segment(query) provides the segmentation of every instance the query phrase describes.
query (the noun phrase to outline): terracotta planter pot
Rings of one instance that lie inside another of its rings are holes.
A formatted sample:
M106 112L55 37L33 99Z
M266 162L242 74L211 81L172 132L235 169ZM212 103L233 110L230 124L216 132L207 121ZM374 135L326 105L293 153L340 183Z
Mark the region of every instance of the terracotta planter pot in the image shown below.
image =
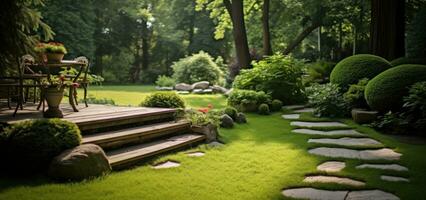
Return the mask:
M64 89L63 87L58 88L56 87L50 87L45 89L44 94L48 105L48 109L44 112L43 117L48 118L63 118L63 116L62 112L59 107L60 104L63 97Z
M192 132L195 133L201 134L206 136L206 142L209 143L215 141L217 141L218 134L218 130L217 126L216 126L212 124L209 124L201 126L199 125L192 125L191 128Z
M64 56L64 54L62 53L46 53L47 62L52 63L60 63L62 60Z

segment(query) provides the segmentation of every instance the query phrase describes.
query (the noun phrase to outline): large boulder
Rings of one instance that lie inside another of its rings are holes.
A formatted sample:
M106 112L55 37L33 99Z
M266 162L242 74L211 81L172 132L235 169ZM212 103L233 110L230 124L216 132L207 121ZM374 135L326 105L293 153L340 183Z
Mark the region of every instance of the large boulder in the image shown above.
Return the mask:
M234 122L232 118L229 115L225 114L221 116L220 119L220 126L224 128L232 128L234 126Z
M101 176L111 171L111 167L105 154L101 147L94 144L84 144L71 149L66 150L59 155L54 158L51 163L49 167L48 172L49 177L59 180L69 180L76 181L83 180L89 178Z
M196 89L200 89L205 90L203 89L208 89L210 84L208 81L199 81L201 82L197 82L192 85L193 88Z
M208 143L212 142L217 141L218 135L218 129L216 125L212 124L206 124L208 125L200 126L191 126L192 132L202 134L206 136L206 142Z
M183 91L192 91L193 89L192 85L191 85L184 83L179 83L177 84L176 84L174 88L176 89L174 90Z
M228 89L225 88L217 85L212 86L210 87L214 93L219 93L224 94L228 92Z

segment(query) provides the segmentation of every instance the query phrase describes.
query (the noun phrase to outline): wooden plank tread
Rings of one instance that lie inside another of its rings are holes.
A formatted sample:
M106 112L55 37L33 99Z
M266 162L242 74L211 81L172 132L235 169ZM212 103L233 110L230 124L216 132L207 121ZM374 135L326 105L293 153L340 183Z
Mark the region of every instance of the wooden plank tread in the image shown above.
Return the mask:
M136 161L140 159L146 158L154 155L168 151L182 147L186 145L194 143L199 142L205 139L205 135L187 134L183 134L166 139L148 143L132 146L125 148L120 149L107 152L108 159L112 167L128 162Z
M95 134L87 135L83 136L82 144L92 143L97 144L124 139L126 138L139 137L157 133L168 130L177 130L177 131L186 129L190 127L190 121L180 121L176 122L172 121L174 122L169 122L153 124L149 125L135 127L124 129L113 131L104 132Z

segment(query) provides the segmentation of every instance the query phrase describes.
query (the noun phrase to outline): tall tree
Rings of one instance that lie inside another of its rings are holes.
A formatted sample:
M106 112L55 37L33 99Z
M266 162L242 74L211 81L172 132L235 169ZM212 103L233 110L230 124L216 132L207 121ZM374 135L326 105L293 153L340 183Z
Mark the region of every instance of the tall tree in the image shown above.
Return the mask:
M272 55L273 52L272 51L270 35L269 20L269 14L270 0L264 0L263 4L262 15L263 34L263 53L265 56L270 55Z

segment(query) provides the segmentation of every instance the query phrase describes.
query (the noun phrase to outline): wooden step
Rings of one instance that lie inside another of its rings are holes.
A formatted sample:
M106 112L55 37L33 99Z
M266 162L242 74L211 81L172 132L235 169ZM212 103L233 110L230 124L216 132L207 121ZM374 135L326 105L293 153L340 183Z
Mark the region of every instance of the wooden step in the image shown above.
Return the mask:
M87 135L83 136L82 144L86 144L90 143L98 145L105 149L110 148L121 146L125 144L138 143L167 135L169 134L176 133L188 132L190 129L190 121L180 121L176 122L172 121L171 122L167 122L148 125L129 128L113 131L109 131L95 134Z
M119 169L130 165L147 158L163 153L181 148L189 145L198 143L206 139L204 135L188 134L183 134L166 139L160 140L153 142L132 146L116 150L110 151L106 153L108 157L109 162L114 169Z
M112 111L104 113L93 113L72 117L68 117L64 120L67 120L77 124L81 131L83 131L101 128L110 127L143 122L155 120L169 120L173 118L176 111L176 109L162 108L133 108L126 110L120 110Z

